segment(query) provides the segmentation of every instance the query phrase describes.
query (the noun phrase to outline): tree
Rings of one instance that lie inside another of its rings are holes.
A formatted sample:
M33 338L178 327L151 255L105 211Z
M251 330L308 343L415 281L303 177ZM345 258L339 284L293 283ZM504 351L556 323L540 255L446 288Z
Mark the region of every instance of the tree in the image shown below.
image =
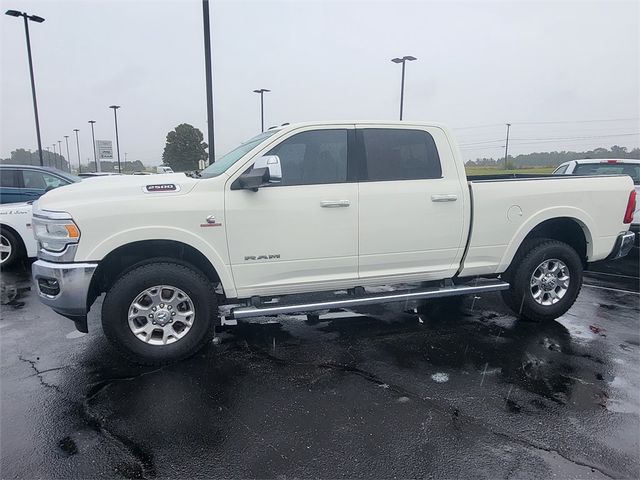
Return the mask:
M189 124L184 123L179 125L172 131L167 134L166 143L162 158L164 163L168 165L175 171L186 171L199 169L199 160L206 160L208 157L206 150L208 146L203 140L203 133L198 129Z

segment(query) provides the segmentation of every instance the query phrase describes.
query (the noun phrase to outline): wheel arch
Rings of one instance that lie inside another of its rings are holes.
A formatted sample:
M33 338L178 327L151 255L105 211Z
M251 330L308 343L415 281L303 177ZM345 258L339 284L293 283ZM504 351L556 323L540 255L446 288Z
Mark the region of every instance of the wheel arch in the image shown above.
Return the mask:
M201 251L190 245L176 240L156 239L134 241L120 246L111 251L100 261L92 278L87 299L87 307L89 308L100 294L107 291L117 278L129 270L156 258L170 259L170 260L198 270L213 283L221 283L225 289L223 277L208 258Z
M501 261L498 270L500 273L506 271L511 265L514 259L518 257L523 250L527 248L527 244L529 240L540 238L546 238L560 241L569 245L577 252L584 265L592 254L592 244L593 235L587 219L583 219L572 216L559 216L552 218L548 218L537 223L533 226L521 231L517 238L512 241Z

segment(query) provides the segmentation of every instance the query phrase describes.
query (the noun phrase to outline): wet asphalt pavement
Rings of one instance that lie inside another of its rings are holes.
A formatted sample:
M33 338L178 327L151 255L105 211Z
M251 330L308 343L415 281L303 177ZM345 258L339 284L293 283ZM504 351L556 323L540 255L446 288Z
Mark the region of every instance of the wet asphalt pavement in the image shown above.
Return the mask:
M584 478L640 478L640 302L637 257L593 266L575 306L560 321L542 325L516 321L496 294L459 299L419 315L399 304L330 313L316 321L292 315L243 323L220 334L222 342L183 363L157 369L133 366L118 357L103 337L98 317L99 305L92 307L87 336L74 331L72 323L41 305L29 287L26 270L3 272L2 283L19 288L20 297L3 307L0 323L1 385L1 478L248 478L337 477Z

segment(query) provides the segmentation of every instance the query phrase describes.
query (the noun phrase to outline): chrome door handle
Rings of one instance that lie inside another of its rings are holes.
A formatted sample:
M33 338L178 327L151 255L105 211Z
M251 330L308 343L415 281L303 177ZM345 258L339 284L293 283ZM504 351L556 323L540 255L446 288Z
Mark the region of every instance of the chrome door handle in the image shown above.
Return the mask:
M322 208L334 208L349 207L350 205L350 201L348 200L329 200L327 201L321 201L320 204Z
M453 194L436 194L431 196L431 201L434 202L452 202L457 200L457 195Z

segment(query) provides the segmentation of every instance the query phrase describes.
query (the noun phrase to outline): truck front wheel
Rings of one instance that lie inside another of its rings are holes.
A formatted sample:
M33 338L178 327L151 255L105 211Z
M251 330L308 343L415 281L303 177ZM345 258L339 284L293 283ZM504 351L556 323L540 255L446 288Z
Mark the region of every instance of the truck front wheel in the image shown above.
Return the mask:
M553 320L563 315L574 303L580 291L582 284L583 267L580 257L572 247L562 242L548 239L538 239L527 244L520 254L513 260L512 265L504 276L511 285L510 289L502 292L503 297L508 306L522 318L534 321L546 321Z
M212 340L217 313L216 295L212 284L200 273L184 265L165 261L145 264L131 270L116 281L107 293L102 306L102 322L105 335L122 355L134 362L149 365L162 365L183 359L192 355Z

